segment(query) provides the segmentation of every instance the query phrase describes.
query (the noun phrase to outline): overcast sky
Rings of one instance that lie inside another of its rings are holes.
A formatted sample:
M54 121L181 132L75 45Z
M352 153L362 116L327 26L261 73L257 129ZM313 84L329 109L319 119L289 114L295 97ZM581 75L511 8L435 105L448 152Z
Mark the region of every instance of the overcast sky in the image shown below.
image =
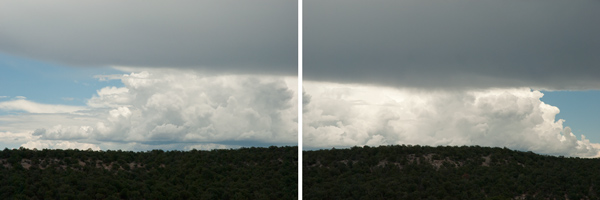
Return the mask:
M272 74L295 75L297 70L297 1L264 0L249 1L217 0L187 1L162 1L158 0L142 1L95 0L91 1L64 0L50 1L26 1L10 0L0 2L0 52L30 57L79 67L92 66L112 66L117 65L155 67L185 67L222 72L239 72L259 74L268 73Z
M297 1L264 0L250 1L217 0L187 1L138 1L96 0L83 2L75 0L41 1L26 1L10 0L0 2L0 131L2 147L105 149L143 150L156 149L193 149L233 148L244 146L297 145L298 132L297 75Z
M596 89L600 88L600 37L599 17L600 1L580 1L544 0L522 1L515 0L505 1L500 0L482 1L459 0L447 1L436 0L432 1L411 0L391 1L330 0L326 1L308 0L304 2L304 77L308 80L365 83L406 87L441 88L528 87L555 89Z
M597 105L578 99L555 101L571 94L570 92L558 93L542 99L548 91L595 90L579 98L600 99L600 27L598 23L600 16L600 1L562 1L558 0L502 1L438 0L430 1L412 0L392 1L382 0L370 1L348 0L304 0L304 63L303 144L308 148L347 147L357 145L417 144L424 145L471 145L496 146L547 154L590 157L598 155L599 138L596 114L571 114L569 119L556 118L562 109L541 100L560 102L568 109L593 110ZM567 127L568 121L582 121L587 127ZM592 142L578 131L582 129L594 136Z

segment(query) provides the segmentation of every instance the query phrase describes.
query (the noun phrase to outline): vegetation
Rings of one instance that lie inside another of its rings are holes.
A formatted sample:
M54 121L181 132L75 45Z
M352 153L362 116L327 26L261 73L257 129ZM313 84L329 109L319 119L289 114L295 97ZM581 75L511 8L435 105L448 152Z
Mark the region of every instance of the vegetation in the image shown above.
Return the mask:
M303 152L303 198L308 199L572 199L600 199L600 159L569 158L540 155L529 152L514 151L504 148L493 148L474 146L450 147L402 146L355 147L348 149L334 149Z
M155 150L144 152L114 151L48 150L31 150L22 148L13 150L5 149L0 152L0 199L297 199L297 147L280 147L258 148L251 147L233 150L191 151L169 151Z

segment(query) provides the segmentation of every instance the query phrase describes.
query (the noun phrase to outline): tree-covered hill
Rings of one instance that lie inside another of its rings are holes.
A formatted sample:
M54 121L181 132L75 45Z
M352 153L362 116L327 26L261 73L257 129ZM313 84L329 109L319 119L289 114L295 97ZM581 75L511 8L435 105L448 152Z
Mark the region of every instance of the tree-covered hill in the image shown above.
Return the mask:
M540 155L529 152L514 151L504 148L494 148L474 146L451 147L397 146L371 147L309 151L303 152L303 198L308 199L572 199L600 199L600 159L569 158Z
M297 199L297 147L280 147L258 148L251 147L232 150L193 151L169 151L155 150L144 152L112 151L53 150L5 149L0 152L0 199Z

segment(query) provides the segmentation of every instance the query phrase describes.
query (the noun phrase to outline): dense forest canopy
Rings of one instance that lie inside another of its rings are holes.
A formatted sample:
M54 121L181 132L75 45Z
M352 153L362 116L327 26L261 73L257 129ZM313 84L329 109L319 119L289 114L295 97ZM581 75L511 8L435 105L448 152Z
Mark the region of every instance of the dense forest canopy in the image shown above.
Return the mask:
M540 155L530 152L515 151L510 149L473 146L449 147L441 147L394 145L396 146L364 147L355 147L348 149L339 149L308 151L303 151L303 198L308 199L600 199L600 159L571 158Z
M143 152L119 151L110 150L104 151L76 150L32 150L24 148L0 151L0 199L297 199L298 151L297 147L272 147L266 148L245 148L225 150L197 151L171 151L155 150Z

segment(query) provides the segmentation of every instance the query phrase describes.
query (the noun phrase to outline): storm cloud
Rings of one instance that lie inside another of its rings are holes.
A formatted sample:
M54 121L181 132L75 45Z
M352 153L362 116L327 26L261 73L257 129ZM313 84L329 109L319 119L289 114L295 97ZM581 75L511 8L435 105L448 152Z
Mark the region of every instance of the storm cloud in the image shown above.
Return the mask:
M321 0L305 0L304 5L304 78L310 80L349 83L361 83L400 87L429 88L452 88L467 89L501 87L528 87L553 90L572 89L600 89L600 32L598 21L600 14L600 1L562 1L558 0L530 1L435 1L405 0L399 1Z
M0 52L74 66L131 66L192 68L224 74L230 73L295 75L297 71L297 1L268 0L248 1L218 0L188 1L161 1L157 0L143 1L96 0L90 1L65 0L49 1L26 1L10 0L0 2Z

